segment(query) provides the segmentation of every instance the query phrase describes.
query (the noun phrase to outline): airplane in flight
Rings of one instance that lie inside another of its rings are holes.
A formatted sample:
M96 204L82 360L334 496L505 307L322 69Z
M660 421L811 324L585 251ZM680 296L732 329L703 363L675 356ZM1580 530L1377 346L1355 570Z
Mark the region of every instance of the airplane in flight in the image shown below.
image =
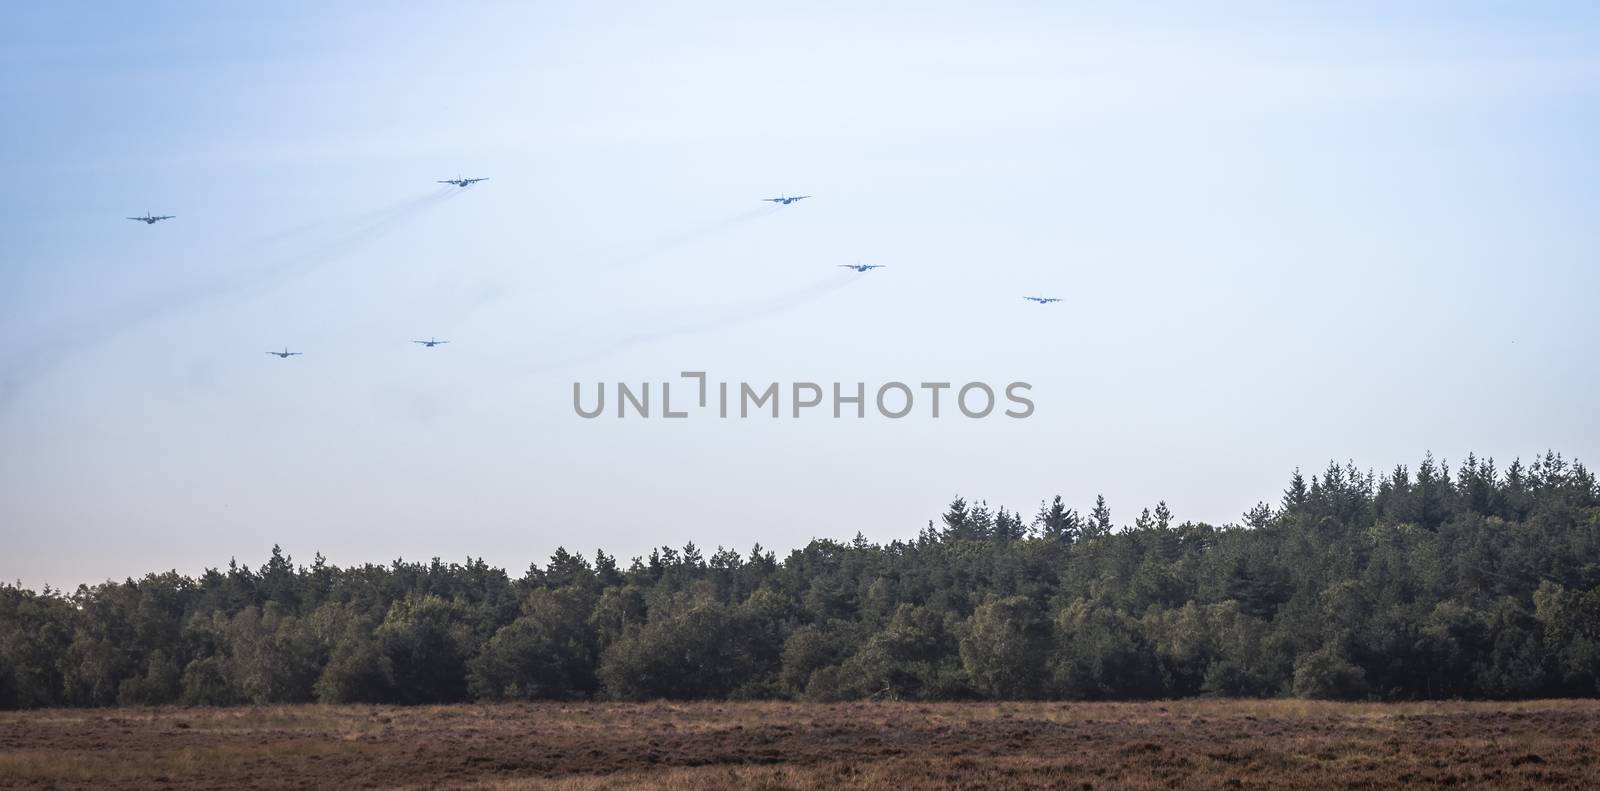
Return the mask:
M854 264L838 265L844 268L849 268L859 272L866 272L872 269L881 268L887 265L866 265L858 262Z
M152 215L147 212L146 216L136 217L131 217L125 218L130 220L139 221L152 225L159 221L164 220L173 219L175 216L167 215Z
M414 340L413 343L424 345L426 347L431 348L438 345L446 344L449 342L445 340L437 340L430 337L430 339L425 341L423 340Z
M301 352L289 352L286 346L282 352L274 351L268 351L267 354L276 356L283 359L286 359L292 356L298 356L302 354Z
M449 184L459 187L464 188L478 182L488 180L488 177L478 178L463 178L458 176L457 178L448 180L441 180L436 183Z
M1050 298L1031 296L1027 296L1023 298L1042 305L1062 301L1062 298Z
M788 205L812 196L807 195L805 196L779 196L779 197L763 199L763 201L772 202L783 205Z

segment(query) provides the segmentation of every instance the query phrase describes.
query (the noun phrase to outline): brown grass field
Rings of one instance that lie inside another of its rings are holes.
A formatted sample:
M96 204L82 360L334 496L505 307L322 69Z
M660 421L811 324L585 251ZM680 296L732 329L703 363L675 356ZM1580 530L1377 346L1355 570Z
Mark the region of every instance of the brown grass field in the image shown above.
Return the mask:
M60 710L0 713L0 788L459 789L940 789L1095 788L1109 789L1462 787L1473 788L1600 787L1600 700L1510 703L1342 704L1288 700L1250 701L1197 700L1153 703L854 704L708 703L469 705L428 707L306 706Z

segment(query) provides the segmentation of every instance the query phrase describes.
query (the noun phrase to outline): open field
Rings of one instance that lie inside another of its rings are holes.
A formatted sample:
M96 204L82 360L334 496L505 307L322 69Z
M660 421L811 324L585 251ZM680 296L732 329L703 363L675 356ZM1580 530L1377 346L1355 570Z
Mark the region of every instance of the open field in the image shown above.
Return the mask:
M988 788L1366 788L1393 785L1492 787L1600 787L1600 701L1544 701L1521 703L1338 704L1313 701L1195 701L1150 703L854 704L707 703L471 705L426 707L314 706L60 710L0 713L0 788L362 788L541 789L658 788L685 789Z

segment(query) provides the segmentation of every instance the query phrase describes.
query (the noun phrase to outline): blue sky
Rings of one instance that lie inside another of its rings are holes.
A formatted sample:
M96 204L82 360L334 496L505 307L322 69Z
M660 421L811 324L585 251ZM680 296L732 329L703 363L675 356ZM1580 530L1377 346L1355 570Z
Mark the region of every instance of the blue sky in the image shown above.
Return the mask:
M1552 448L1592 461L1600 447L1592 312L1600 189L1600 21L1587 3L1065 4L642 4L326 4L53 3L10 9L0 32L0 239L0 536L0 578L59 585L262 558L272 544L345 563L473 554L517 570L560 546L632 556L656 544L788 548L817 537L909 538L956 493L1028 511L1057 492L1082 509L1104 492L1120 523L1164 498L1180 517L1222 523L1280 490L1290 469L1347 459L1378 468L1474 451L1503 460ZM1037 410L1030 420L579 420L570 408L572 382L659 381L703 369L716 381L1031 381ZM494 179L448 196L432 181L461 174ZM889 267L830 287L857 258ZM772 211L756 199L781 192L817 197ZM147 211L179 216L153 227L120 219ZM1019 299L1038 292L1066 298L1044 309ZM261 353L287 345L306 354L285 362ZM430 351L406 342L431 335L453 343Z

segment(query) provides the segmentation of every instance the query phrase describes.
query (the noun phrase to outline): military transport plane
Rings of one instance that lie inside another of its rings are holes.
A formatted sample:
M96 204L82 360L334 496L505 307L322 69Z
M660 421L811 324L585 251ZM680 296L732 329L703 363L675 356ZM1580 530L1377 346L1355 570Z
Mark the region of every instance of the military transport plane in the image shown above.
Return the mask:
M449 342L445 340L435 340L431 336L429 340L414 340L413 343L424 345L426 347L431 348L438 345L446 344Z
M1032 296L1027 296L1023 298L1032 301L1042 305L1062 301L1060 298L1048 298Z
M448 180L441 180L436 183L449 184L459 187L464 188L481 181L488 180L488 177L478 178L462 178L458 176L457 178Z
M849 268L859 272L866 272L872 269L882 268L886 265L865 265L858 262L855 264L838 265L844 268Z
M286 359L292 356L298 356L302 354L301 352L289 352L286 346L282 352L274 351L268 351L267 354L276 356L281 358Z
M812 196L782 196L771 198L763 199L763 201L772 202L783 205L788 205Z
M147 212L146 216L136 217L131 217L125 218L130 220L139 221L152 225L159 221L173 219L175 216L167 215L152 215Z

